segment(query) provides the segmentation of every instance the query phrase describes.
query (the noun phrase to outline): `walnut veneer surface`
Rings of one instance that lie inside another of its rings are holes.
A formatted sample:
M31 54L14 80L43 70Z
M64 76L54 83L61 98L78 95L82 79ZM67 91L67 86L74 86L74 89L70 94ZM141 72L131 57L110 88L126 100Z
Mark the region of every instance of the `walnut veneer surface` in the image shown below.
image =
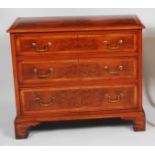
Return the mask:
M26 138L28 135L28 128L35 126L43 122L49 121L72 120L92 119L113 118L119 118L133 121L133 126L135 131L145 130L145 116L142 105L142 30L144 27L137 16L89 16L87 17L53 17L31 18L18 18L9 29L11 41L16 100L17 116L15 122L16 138Z

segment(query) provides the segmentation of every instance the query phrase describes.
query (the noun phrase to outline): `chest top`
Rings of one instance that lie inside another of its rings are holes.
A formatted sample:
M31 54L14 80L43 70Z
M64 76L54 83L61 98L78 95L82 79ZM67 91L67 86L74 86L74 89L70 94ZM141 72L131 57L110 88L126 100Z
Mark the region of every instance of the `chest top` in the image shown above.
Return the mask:
M145 27L143 25L136 15L125 15L123 16L86 16L78 17L80 16L60 17L40 17L22 18L18 18L8 30L8 32L13 33L33 32L53 32L72 31L83 31L102 30L120 30L141 29Z

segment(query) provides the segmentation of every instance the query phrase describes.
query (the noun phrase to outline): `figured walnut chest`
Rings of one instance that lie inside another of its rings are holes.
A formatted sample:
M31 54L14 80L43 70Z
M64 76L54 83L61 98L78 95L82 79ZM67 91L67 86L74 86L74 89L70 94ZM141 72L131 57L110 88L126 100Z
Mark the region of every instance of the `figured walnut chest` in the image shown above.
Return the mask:
M9 30L11 38L12 54L14 77L16 100L17 116L15 121L16 137L21 138L27 137L29 127L37 125L42 122L49 121L79 120L86 119L119 118L133 121L134 130L145 130L145 115L142 106L142 30L144 27L140 21L136 16L89 16L87 17L53 17L31 18L18 18L14 23Z

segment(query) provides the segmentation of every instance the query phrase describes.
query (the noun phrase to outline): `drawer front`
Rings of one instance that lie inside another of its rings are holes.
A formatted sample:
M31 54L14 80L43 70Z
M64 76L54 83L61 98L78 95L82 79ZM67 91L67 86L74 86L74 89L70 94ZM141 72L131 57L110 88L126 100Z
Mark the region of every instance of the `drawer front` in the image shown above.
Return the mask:
M83 80L108 79L125 79L129 78L133 79L136 78L137 74L137 69L136 58L125 58L121 57L123 58L118 58L114 59L110 58L96 59L87 59L56 61L52 61L30 62L26 62L24 61L19 63L19 80L21 84L26 84L31 83L29 84L37 83L60 82L67 82Z
M67 81L76 80L78 77L78 60L68 60L64 61L44 61L30 62L26 62L24 61L19 63L19 79L20 83L44 83L54 81Z
M37 34L21 35L17 35L16 38L16 42L17 54L20 55L28 55L35 54L33 55L42 54L47 54L59 51L64 52L73 51L77 49L77 38L76 34L67 34L61 35L49 34L43 33L45 34Z
M121 33L115 32L104 32L102 33L96 34L90 33L86 33L79 35L78 36L78 41L79 45L78 46L79 50L90 51L97 51L97 50L101 52L110 52L121 51L119 52L130 51L128 52L136 51L137 47L137 37L136 33L130 33L132 32L127 33L123 32L125 33L119 32Z
M136 86L132 85L128 86L100 86L93 88L89 87L81 88L66 88L62 89L58 88L36 89L25 89L21 90L21 100L23 112L28 114L39 113L54 112L85 111L106 110L124 109L135 108L137 105L137 90Z
M103 32L98 33L89 33L69 34L68 33L62 34L45 34L47 33L41 34L17 35L16 38L16 44L17 54L20 55L30 55L34 54L35 55L39 54L66 53L78 52L81 53L89 51L90 52L111 52L118 51L122 52L127 51L131 52L132 51L136 51L137 47L137 38L136 33L127 33L119 32L121 33L115 32Z

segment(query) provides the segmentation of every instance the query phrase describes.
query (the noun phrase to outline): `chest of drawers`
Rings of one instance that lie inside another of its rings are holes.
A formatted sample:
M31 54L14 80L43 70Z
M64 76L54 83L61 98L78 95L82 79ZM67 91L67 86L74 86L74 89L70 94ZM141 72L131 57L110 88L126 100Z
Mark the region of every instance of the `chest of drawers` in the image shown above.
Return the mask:
M145 130L145 115L142 106L142 30L144 27L140 21L136 16L103 16L89 17L55 17L33 18L18 18L9 29L11 40L14 77L17 115L15 122L16 138L26 138L28 135L28 128L35 126L46 121L59 121L92 119L119 118L133 121L133 126L135 131Z

